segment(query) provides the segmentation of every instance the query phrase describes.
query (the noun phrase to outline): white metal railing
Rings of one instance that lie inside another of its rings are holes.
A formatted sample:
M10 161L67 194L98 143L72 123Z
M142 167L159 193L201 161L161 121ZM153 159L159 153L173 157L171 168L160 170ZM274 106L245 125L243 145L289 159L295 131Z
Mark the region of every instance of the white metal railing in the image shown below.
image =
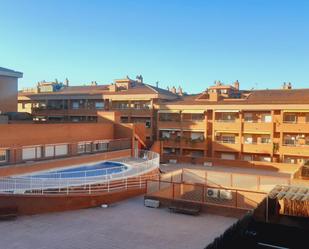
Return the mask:
M64 192L69 193L84 192L86 188L88 193L96 191L110 191L116 188L121 183L121 188L128 188L134 185L142 187L145 183L147 177L146 174L159 168L159 163L160 161L159 154L149 151L135 150L133 156L129 158L122 158L115 160L124 164L124 166L114 167L104 169L90 170L71 172L36 172L31 174L18 176L4 177L0 178L0 193L19 194L56 193L60 193Z

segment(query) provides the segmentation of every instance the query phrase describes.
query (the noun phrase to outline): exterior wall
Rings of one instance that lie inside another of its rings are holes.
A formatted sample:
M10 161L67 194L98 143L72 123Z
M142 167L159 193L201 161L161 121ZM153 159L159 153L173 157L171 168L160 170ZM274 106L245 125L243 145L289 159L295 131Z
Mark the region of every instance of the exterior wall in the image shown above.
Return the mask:
M57 212L71 210L75 210L85 208L95 207L99 206L103 204L111 204L126 199L141 195L145 193L145 188L140 189L123 190L116 192L110 193L94 194L90 195L88 194L71 196L63 195L0 195L0 207L18 207L18 215L29 215L41 213L53 212Z
M0 74L0 112L16 112L17 110L17 101L18 87L17 89L18 79L14 77L1 76Z
M230 114L235 116L235 120L224 120L221 114L212 107L205 107L205 119L201 122L197 122L193 125L188 126L186 122L181 118L175 118L175 112L178 112L180 117L182 117L181 110L182 106L175 106L167 111L171 113L171 120L163 121L157 118L158 131L157 136L160 137L160 130L169 130L180 134L162 140L162 148L161 152L164 161L173 160L180 162L189 162L194 163L198 162L200 157L203 157L202 153L197 153L196 149L204 151L204 156L219 158L223 157L223 154L230 154L233 158L238 160L255 161L284 162L300 164L309 159L309 142L308 115L301 112L295 113L297 117L295 122L288 122L284 121L285 109L268 108L256 110L247 105L245 111L242 106L233 106L234 109L239 109L236 114L232 109ZM192 143L184 142L185 132L198 132L204 132L205 141ZM294 145L285 144L284 137L293 134L297 137L301 137ZM257 118L251 121L245 120L246 113L253 113ZM271 121L264 121L261 117L264 115L271 117ZM233 141L225 141L222 137L233 137ZM309 110L309 107L303 107L303 110ZM225 109L223 113L229 113ZM190 105L190 109L195 109ZM249 142L245 139L250 138ZM155 108L163 108L158 106Z
M60 143L67 143L85 141L91 140L110 139L114 139L114 125L110 123L86 124L71 124L18 124L0 125L0 147L11 147L33 145L47 144Z

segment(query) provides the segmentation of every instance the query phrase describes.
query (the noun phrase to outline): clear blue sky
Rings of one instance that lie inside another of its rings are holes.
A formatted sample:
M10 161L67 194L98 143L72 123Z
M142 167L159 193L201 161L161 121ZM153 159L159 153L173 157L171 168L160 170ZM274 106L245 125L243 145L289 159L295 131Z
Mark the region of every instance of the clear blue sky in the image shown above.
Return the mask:
M138 74L142 74L147 82L154 83L158 80L161 87L182 85L187 92L200 92L218 79L228 84L238 79L242 88L277 88L285 81L291 81L296 88L309 87L309 1L285 0L248 0L244 1L230 0L223 1L189 0L131 0L123 1L117 0L109 1L49 0L0 0L0 66L10 68L24 72L24 78L20 80L20 88L34 85L37 81L69 78L72 85L84 84L95 80L102 84L110 83L114 79L128 75L134 77Z

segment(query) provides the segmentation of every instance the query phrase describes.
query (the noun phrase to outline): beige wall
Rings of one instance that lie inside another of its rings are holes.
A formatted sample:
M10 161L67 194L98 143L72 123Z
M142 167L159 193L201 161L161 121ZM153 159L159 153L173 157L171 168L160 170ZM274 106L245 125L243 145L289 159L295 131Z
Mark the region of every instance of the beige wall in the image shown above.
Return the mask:
M17 110L17 98L18 90L17 85L18 79L13 77L1 76L0 77L0 111L3 112L16 112Z

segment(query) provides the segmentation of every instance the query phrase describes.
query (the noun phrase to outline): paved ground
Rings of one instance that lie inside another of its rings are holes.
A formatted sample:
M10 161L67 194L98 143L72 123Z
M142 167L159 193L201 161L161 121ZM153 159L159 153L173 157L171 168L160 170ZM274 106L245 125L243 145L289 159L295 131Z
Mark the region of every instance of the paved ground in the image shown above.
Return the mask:
M263 169L251 168L240 167L218 166L212 167L200 165L191 164L187 163L181 163L173 164L170 163L166 164L161 164L159 168L165 172L173 171L182 168L201 169L209 171L215 171L233 173L247 174L254 175L259 175L272 176L290 178L293 173L294 175L294 171L275 171Z
M14 221L5 221L0 222L0 248L5 249L119 249L201 249L211 242L227 228L237 220L232 218L207 214L203 214L199 216L193 216L171 213L164 209L154 209L143 207L143 199L139 197L116 204L106 209L98 208L59 213L30 216L21 217Z

